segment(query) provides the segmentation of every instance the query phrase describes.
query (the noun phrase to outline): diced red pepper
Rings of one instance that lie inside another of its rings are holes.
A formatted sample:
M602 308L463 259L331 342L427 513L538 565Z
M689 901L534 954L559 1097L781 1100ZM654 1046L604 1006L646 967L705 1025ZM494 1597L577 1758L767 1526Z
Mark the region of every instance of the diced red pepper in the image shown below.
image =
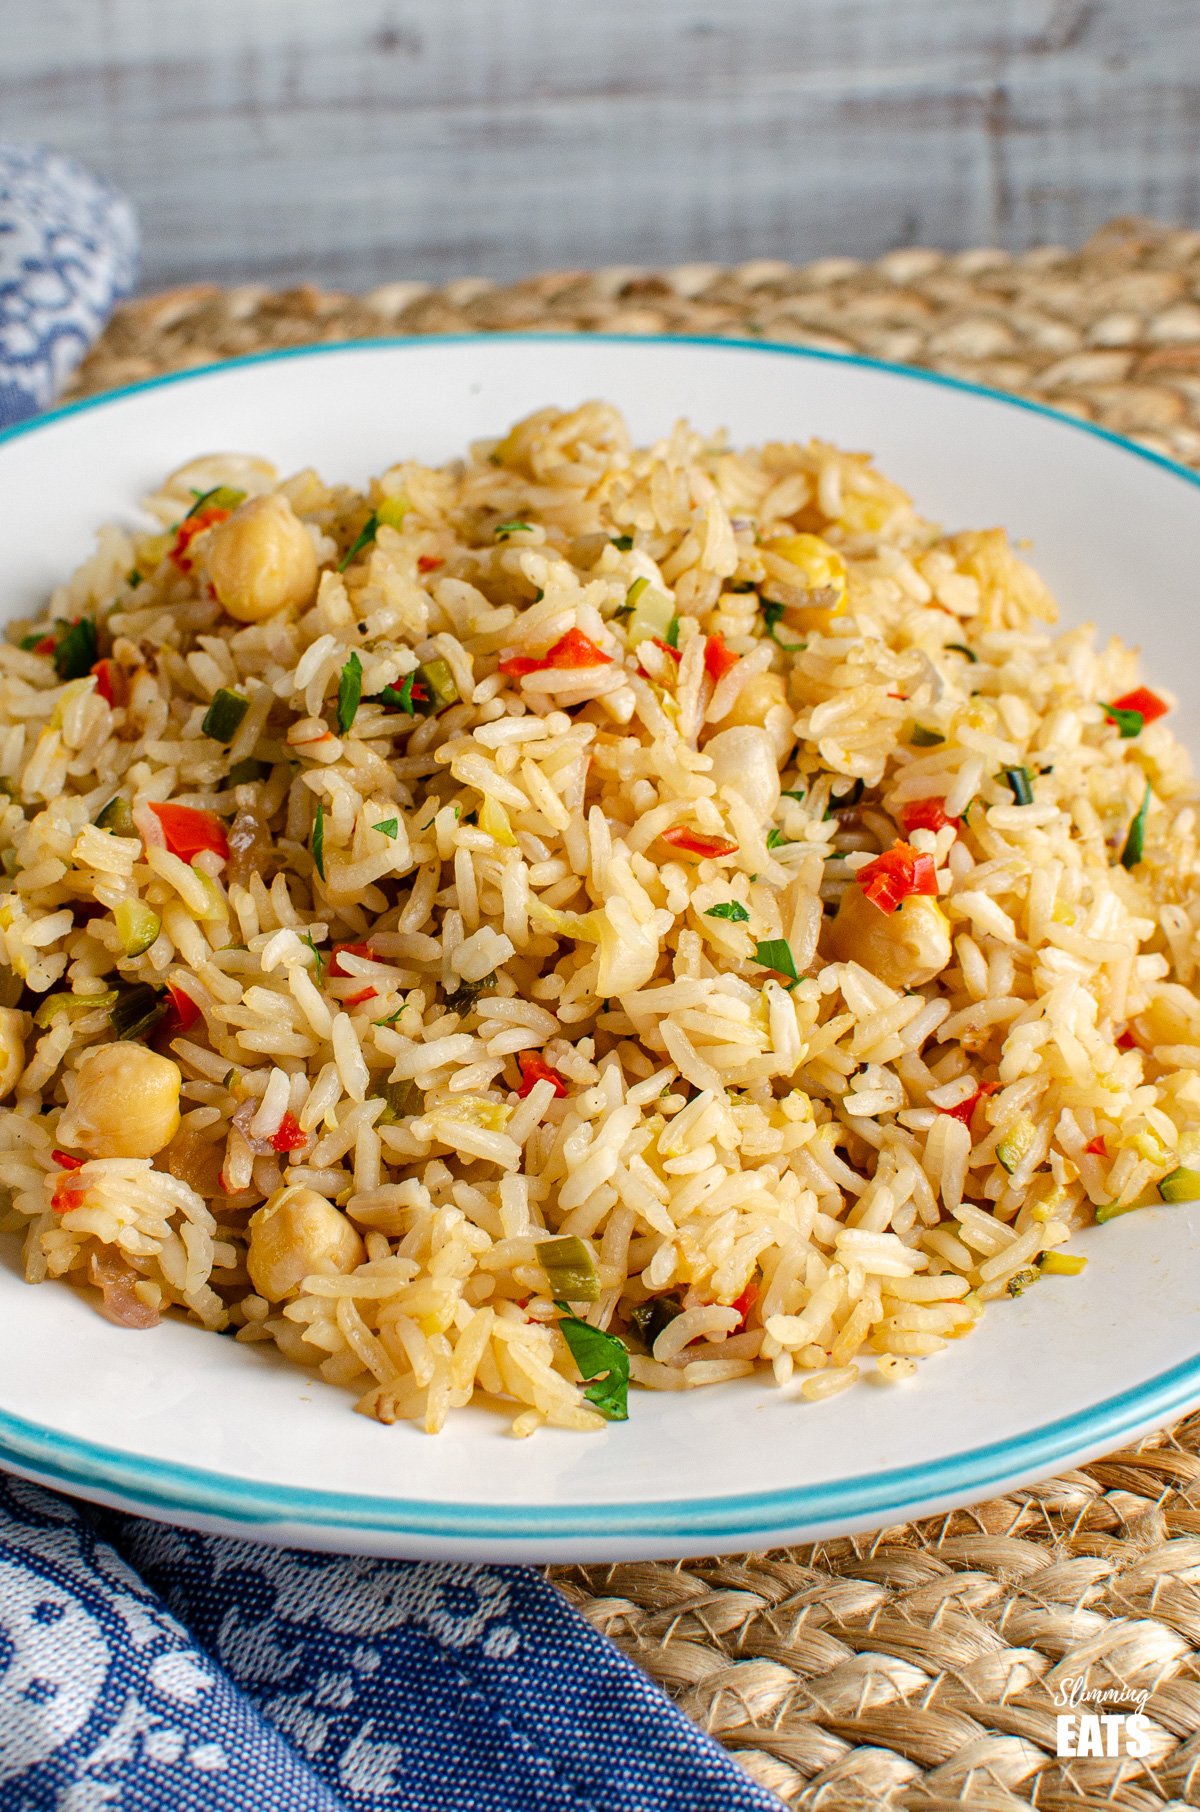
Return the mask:
M739 1332L744 1329L750 1312L759 1295L759 1289L756 1281L752 1278L741 1294L733 1302L730 1306L737 1312L741 1318L739 1325L733 1332Z
M518 655L499 662L499 670L507 675L521 677L536 671L555 669L585 669L612 663L612 657L602 651L593 641L577 628L571 628L540 658Z
M990 1080L979 1083L974 1093L961 1102L951 1107L939 1109L941 1113L957 1120L969 1129L976 1108L980 1100L996 1091L998 1084Z
M374 953L368 943L343 943L334 944L328 971L330 978L344 978L351 973L342 966L339 960L342 954L348 954L365 959L373 960Z
M653 644L665 653L677 664L681 661L681 651L660 638L651 637Z
M1097 1155L1104 1158L1108 1156L1105 1138L1103 1135L1098 1135L1085 1146L1085 1152L1089 1155Z
M124 703L125 688L123 671L112 660L104 659L95 663L90 670L96 681L96 692L111 706L118 702Z
M82 1167L84 1160L58 1149L54 1149L51 1154L53 1161L62 1169L68 1171L75 1171Z
M170 803L162 804L152 803L150 807L160 823L168 849L182 860L190 863L196 855L204 851L215 851L223 861L228 858L229 850L225 826L214 813Z
M740 658L727 647L720 632L707 636L704 660L704 671L716 685L728 674L737 663Z
M957 828L960 822L958 818L947 815L944 809L944 797L928 797L907 803L900 810L901 823L907 833L919 828L936 832L949 824Z
M343 999L342 1003L343 1007L354 1007L376 997L377 993L375 988L368 986L351 996Z
M58 644L54 634L49 634L35 644L32 651L38 654L49 654L53 652Z
M184 573L192 570L192 560L189 553L191 542L204 531L228 519L231 513L228 509L218 506L211 506L185 519L179 526L174 543L170 551L170 557Z
M906 898L918 895L937 897L937 885L934 861L931 856L919 853L904 841L898 841L893 847L858 870L856 878L867 898L885 914L893 913Z
M300 1148L306 1143L308 1136L301 1128L295 1116L288 1110L284 1115L277 1130L271 1138L271 1145L277 1153L290 1152Z
M186 1032L200 1016L200 1009L192 998L181 988L168 983L167 990L171 1003L168 1018L164 1023L165 1029L172 1036L180 1032Z
M543 1057L537 1051L522 1051L517 1057L523 1080L516 1091L521 1099L528 1096L537 1082L545 1080L553 1083L555 1096L561 1098L569 1094L568 1084L558 1071L546 1063Z
M444 558L430 555L419 555L417 563L419 571L426 573L436 570L444 564Z
M1167 714L1170 708L1160 697L1147 688L1140 687L1112 701L1113 709L1138 712L1142 717L1144 723L1151 723Z
M1118 1049L1124 1052L1140 1048L1137 1039L1131 1031L1127 1030L1118 1036L1115 1042Z
M682 827L675 827L662 833L663 841L687 852L702 857L717 857L734 854L739 846L735 841L707 835Z

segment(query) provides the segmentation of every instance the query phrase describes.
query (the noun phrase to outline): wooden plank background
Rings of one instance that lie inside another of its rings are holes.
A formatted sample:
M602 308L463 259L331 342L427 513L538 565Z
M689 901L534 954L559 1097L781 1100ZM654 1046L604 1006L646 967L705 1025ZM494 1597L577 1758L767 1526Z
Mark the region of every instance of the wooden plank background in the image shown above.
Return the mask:
M162 0L0 0L0 132L52 141L92 161L133 195L144 223L146 287L196 279L314 280L358 289L397 277L514 276L536 268L878 253L903 242L961 246L1079 240L1114 212L1139 211L1200 225L1200 0L750 0Z

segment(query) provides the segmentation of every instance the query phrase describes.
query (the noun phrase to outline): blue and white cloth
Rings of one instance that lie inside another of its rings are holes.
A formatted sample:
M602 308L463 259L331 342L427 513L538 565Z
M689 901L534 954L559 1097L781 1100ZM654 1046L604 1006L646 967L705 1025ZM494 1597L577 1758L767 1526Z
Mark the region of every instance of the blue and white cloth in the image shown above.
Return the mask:
M350 1812L779 1812L779 1805L536 1573L524 1568L402 1562L276 1550L170 1528L86 1506L0 1473L0 1807L6 1812ZM44 408L134 279L137 235L129 204L87 172L54 152L0 146L0 427Z
M674 1708L658 1688L531 1569L404 1562L268 1549L94 1510L24 1482L0 1477L0 1804L9 1812L266 1812L777 1812L780 1804Z
M138 232L134 213L127 199L69 157L39 145L0 145L0 428L38 412L49 404L105 324L116 301L131 292L138 268Z

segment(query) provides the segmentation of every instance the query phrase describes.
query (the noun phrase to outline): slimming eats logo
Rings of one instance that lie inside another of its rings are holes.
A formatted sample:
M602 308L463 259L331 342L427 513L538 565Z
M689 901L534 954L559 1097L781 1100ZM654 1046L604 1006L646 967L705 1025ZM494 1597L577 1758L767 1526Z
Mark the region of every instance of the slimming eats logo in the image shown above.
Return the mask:
M1150 1720L1146 1714L1147 1690L1089 1688L1083 1679L1067 1677L1057 1686L1054 1703L1061 1708L1056 1717L1056 1750L1059 1757L1146 1757L1150 1752Z

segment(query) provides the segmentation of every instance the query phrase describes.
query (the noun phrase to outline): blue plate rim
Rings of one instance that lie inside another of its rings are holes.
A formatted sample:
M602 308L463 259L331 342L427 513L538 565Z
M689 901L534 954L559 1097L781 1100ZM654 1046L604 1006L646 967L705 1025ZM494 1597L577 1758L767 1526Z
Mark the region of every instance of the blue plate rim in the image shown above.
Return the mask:
M1063 1462L1200 1405L1200 1353L1123 1392L1016 1436L917 1465L760 1493L608 1505L493 1505L383 1497L276 1485L140 1455L55 1431L0 1409L0 1460L67 1489L109 1491L158 1513L185 1513L246 1526L280 1523L332 1532L351 1531L388 1537L528 1543L581 1537L746 1543L759 1534L833 1524L861 1526L912 1506L982 1496L996 1486L1045 1475ZM269 363L385 349L408 352L430 346L594 343L748 351L874 371L945 388L1031 413L1095 438L1200 488L1200 474L1162 453L1040 402L921 367L769 340L709 335L542 332L467 332L435 335L383 336L266 351L153 377L71 403L0 430L0 447L76 416L150 391Z

